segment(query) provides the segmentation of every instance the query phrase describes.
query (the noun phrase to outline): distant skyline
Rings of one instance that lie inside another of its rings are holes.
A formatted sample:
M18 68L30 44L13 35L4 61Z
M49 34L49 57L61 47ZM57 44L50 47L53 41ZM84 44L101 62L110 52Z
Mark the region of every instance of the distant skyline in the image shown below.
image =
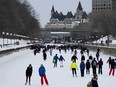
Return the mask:
M28 0L26 1L30 1L29 2L36 12L38 15L39 13L39 16L40 22L43 28L48 21L49 23L50 16L51 18L50 14L52 6L54 6L55 10L59 11L57 12L62 12L63 14L67 14L68 11L72 11L73 15L75 13L79 2L80 1L82 5L84 11L86 11L88 13L92 11L92 0Z

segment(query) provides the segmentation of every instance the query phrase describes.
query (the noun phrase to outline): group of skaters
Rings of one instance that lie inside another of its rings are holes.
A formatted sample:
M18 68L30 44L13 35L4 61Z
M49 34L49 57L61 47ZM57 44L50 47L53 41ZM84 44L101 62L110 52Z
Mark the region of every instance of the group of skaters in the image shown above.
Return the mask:
M40 77L41 83L42 86L44 84L44 80L46 84L49 85L46 75L46 70L43 64L41 64L38 70L38 73ZM27 82L30 86L31 84L31 78L33 70L33 68L31 64L30 63L25 72L26 76L26 80L25 85L27 85Z
M70 48L72 53L73 53L75 54L71 57L71 61L72 61L70 65L70 69L72 70L72 74L73 78L75 75L77 78L77 71L80 68L81 77L84 77L85 70L86 70L86 74L90 74L90 69L92 69L92 72L93 76L91 80L92 84L92 87L97 87L98 87L98 82L97 84L98 75L96 74L103 74L102 68L104 63L103 62L102 58L100 58L100 49L97 49L96 56L97 57L93 57L90 53L89 55L89 50L84 48L81 48L80 52L81 56L81 61L79 65L79 68L78 67L77 63L75 62L78 61L78 55L77 50L73 47L72 47ZM52 61L53 65L53 67L57 67L58 60L60 63L60 67L63 67L63 61L65 61L64 57L60 54L61 55L60 56L59 58L57 54L55 54ZM108 64L109 62L109 69L110 67L109 76L112 72L113 77L114 75L116 64L116 60L111 58L110 56L107 62ZM48 85L48 81L45 74L45 72L45 66L43 71L41 71L41 68L39 71L39 75L40 75L41 79L41 84L42 86L44 82L43 81L44 78L46 84ZM54 48L46 49L48 50L44 49L43 50L43 59L46 60L47 58L47 56L46 51L49 50L51 57L52 55L53 49L55 49L55 46ZM66 51L70 49L68 47L64 47L60 46L62 47L58 47L59 53L61 53L62 49L63 50L66 52L68 52ZM26 85L27 83L27 79L29 78L29 85L30 83L30 76L28 77L26 74ZM88 59L86 59L84 55L86 51L87 55L88 55ZM44 72L43 74L40 74L41 72ZM88 87L91 87L91 86L88 85ZM41 67L44 65L39 66ZM97 71L98 68L98 73Z

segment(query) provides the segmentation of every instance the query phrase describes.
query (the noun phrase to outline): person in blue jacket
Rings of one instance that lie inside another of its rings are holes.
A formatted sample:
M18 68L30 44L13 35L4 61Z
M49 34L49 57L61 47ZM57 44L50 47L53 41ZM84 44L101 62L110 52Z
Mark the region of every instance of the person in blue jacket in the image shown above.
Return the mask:
M85 77L84 76L85 65L84 61L81 61L80 65L81 77Z
M38 71L39 73L39 75L41 79L41 85L45 84L44 83L44 79L45 81L45 82L48 86L48 81L46 75L46 70L44 66L42 65L44 64L41 64Z
M59 59L57 55L57 53L53 58L54 67L57 67L57 63Z

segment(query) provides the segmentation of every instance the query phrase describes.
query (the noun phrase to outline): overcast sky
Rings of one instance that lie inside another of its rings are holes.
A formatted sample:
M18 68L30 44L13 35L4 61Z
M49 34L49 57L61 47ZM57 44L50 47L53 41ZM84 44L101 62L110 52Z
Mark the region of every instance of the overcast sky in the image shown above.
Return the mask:
M44 28L44 25L48 22L50 18L50 14L52 6L53 4L56 11L57 9L58 12L62 11L64 13L62 14L66 14L68 11L72 11L73 15L76 11L76 9L78 5L78 2L81 1L82 6L84 11L88 12L87 13L91 12L92 6L92 0L32 0L28 0L32 6L35 10L38 15L39 13L39 18L42 25Z

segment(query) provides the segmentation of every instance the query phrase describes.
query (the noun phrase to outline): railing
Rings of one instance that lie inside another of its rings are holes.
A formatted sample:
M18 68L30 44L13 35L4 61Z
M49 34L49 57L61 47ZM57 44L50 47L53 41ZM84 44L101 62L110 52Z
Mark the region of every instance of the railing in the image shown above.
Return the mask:
M21 47L8 49L0 51L0 57L1 57L12 54L12 53L17 52L21 50L29 49L31 45L29 46Z

